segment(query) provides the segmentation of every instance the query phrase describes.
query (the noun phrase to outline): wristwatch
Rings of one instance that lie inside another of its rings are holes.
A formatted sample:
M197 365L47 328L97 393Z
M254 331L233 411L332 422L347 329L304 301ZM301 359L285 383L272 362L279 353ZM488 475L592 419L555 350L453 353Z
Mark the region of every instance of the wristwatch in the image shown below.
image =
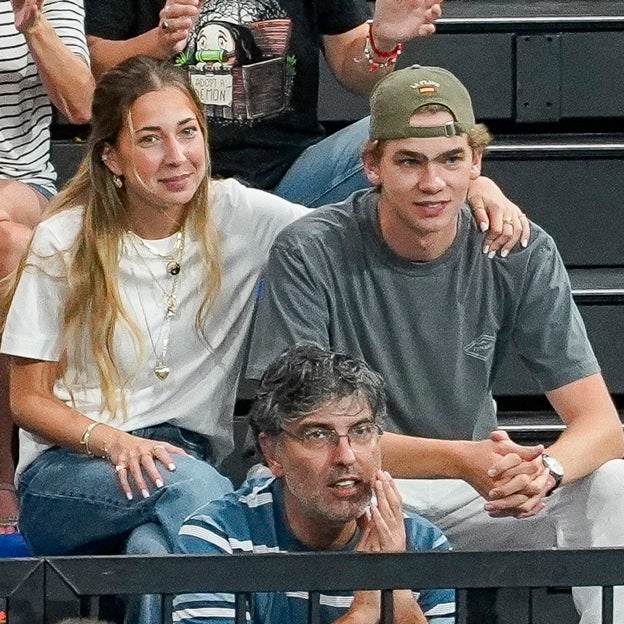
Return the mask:
M554 485L546 494L546 496L550 496L561 484L564 474L564 469L561 463L555 458L545 453L541 455L543 464L549 471L555 481Z

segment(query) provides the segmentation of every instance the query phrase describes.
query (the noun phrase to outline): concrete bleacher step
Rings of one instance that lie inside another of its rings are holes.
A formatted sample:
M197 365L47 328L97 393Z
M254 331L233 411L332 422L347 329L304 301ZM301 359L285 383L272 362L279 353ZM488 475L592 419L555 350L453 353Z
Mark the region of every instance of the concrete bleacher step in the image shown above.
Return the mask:
M539 443L550 444L565 430L566 426L554 411L545 409L540 411L523 410L509 411L499 411L498 416L499 428L507 432L511 438L520 443L533 444ZM620 409L618 412L624 428L624 409Z
M564 122L595 126L603 119L624 117L624 54L616 53L624 46L624 0L553 1L533 0L514 2L507 0L448 0L442 4L443 13L437 24L437 35L406 42L399 60L399 68L414 63L445 66L459 76L472 94L478 119L516 124L539 123L560 124ZM367 98L354 96L338 84L322 61L319 112L321 120L345 121L358 119L368 114Z
M547 230L554 238L567 267L624 267L624 214L621 199L624 195L624 134L578 135L547 135L506 135L497 137L486 153L483 164L483 172L494 179L509 197L523 209L529 217Z
M622 347L624 340L624 305L603 305L583 305L579 307L586 326L588 335L601 368L607 386L618 403L624 395L624 363L622 359ZM495 396L515 401L518 406L512 409L521 409L522 403L529 397L542 396L542 391L529 375L518 356L512 350L503 364L494 387Z

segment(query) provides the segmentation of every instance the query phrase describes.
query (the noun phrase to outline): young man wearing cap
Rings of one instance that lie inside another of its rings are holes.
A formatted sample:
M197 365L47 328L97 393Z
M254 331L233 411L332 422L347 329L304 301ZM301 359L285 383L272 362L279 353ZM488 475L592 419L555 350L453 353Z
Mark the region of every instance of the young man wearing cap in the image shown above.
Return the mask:
M360 360L309 345L299 345L286 350L265 371L250 418L257 446L274 476L273 480L247 481L240 490L196 511L182 526L179 537L179 551L191 554L334 551L393 552L448 549L448 542L440 530L421 517L403 517L400 496L392 478L381 469L381 426L385 411L385 397L382 378ZM410 589L393 591L395 624L453 624L455 609L454 591L446 589L426 590L414 593ZM339 592L320 591L319 622L377 624L380 614L380 592L371 591ZM248 605L247 620L258 624L296 624L308 621L308 592L297 591L296 582L290 593L256 593ZM234 594L182 594L174 600L174 621L192 624L232 624L234 620Z
M489 262L476 248L478 233L464 204L470 180L479 175L482 155L489 138L486 128L476 123L469 95L457 78L442 68L411 66L381 80L371 96L370 140L362 152L366 172L375 189L358 193L345 202L320 209L284 230L273 246L250 353L249 377L257 378L271 358L288 344L309 340L363 358L387 380L390 433L381 440L385 468L398 478L405 506L439 524L456 548L493 549L565 546L624 546L624 527L610 519L624 517L624 445L620 421L604 383L573 299L567 274L552 238L534 224L529 245ZM542 447L521 447L496 430L496 409L491 389L507 350L512 343L568 428L545 454ZM599 622L600 594L587 589L574 591L584 624ZM616 592L616 622L624 621L624 612Z

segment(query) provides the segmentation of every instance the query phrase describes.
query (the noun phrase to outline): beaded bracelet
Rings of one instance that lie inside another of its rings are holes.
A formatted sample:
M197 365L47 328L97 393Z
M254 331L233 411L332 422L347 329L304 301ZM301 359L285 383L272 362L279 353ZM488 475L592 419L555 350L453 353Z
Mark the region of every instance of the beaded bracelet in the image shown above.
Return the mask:
M369 65L369 71L374 71L379 68L387 68L396 63L398 57L401 53L402 49L402 43L398 43L392 51L388 52L381 51L376 47L373 36L373 20L367 20L367 22L369 29L365 44L364 55L366 58ZM380 63L379 58L385 59Z

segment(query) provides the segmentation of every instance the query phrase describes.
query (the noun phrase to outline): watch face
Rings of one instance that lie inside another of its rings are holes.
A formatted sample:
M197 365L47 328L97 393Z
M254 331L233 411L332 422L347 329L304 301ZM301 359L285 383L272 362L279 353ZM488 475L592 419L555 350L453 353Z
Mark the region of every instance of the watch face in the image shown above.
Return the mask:
M561 478L564 474L564 470L562 464L556 459L546 454L542 454L542 458L544 465L552 472L553 476Z

